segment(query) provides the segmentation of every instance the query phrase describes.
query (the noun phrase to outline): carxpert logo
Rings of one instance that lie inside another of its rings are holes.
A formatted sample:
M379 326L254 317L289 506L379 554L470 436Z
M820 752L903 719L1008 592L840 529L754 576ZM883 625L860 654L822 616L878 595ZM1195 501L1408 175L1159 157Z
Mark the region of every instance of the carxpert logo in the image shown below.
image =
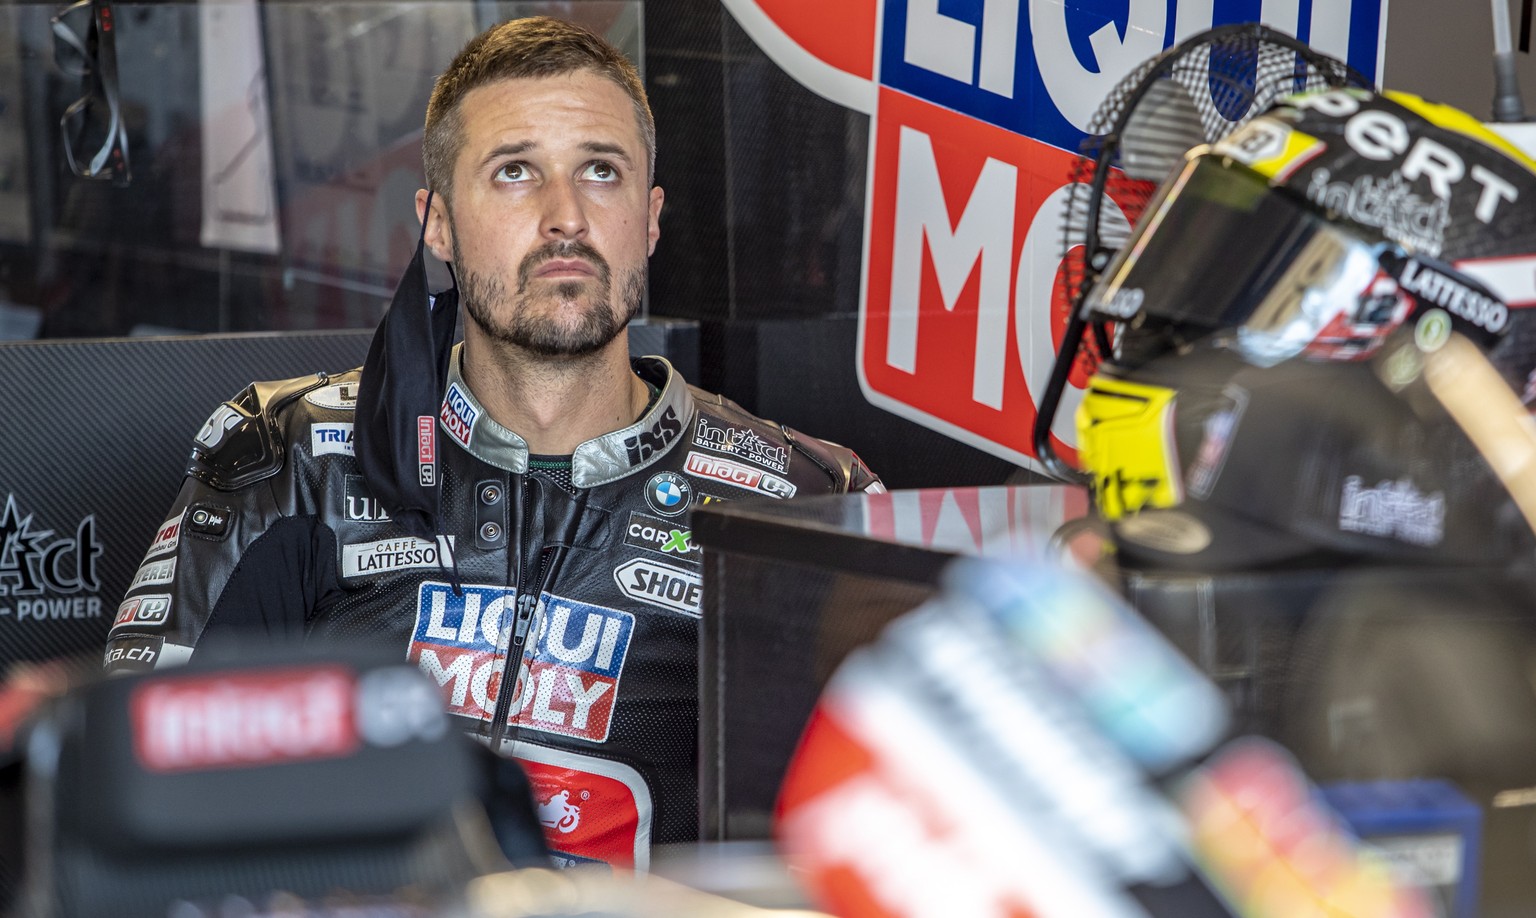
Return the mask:
M19 622L65 619L100 618L102 612L96 561L104 553L104 546L98 539L95 515L91 514L77 521L71 534L61 533L47 527L23 507L14 494L8 494L0 518L0 618L11 618Z
M702 552L692 539L691 529L679 521L663 519L631 510L625 532L624 543L674 559L696 564L702 561Z
M1009 460L1029 465L1036 393L1043 391L1066 317L1064 300L1052 301L1063 262L1060 222L1073 156L1103 98L1135 67L1177 42L1213 26L1261 17L1266 23L1348 63L1368 78L1379 78L1387 0L1297 0L1258 4L1231 0L849 0L833 5L724 0L727 9L775 62L812 91L871 116L857 373L870 403ZM1064 396L1054 429L1058 448L1070 456L1075 445L1074 415L1082 390L1073 386Z
M635 621L629 613L546 594L542 595L527 637L527 648L518 670L508 717L523 728L601 742L607 739L622 671ZM482 719L493 718L505 665L503 631L511 625L515 610L515 591L500 586L464 584L460 594L448 583L426 582L419 587L418 610L409 656L443 688L450 713Z

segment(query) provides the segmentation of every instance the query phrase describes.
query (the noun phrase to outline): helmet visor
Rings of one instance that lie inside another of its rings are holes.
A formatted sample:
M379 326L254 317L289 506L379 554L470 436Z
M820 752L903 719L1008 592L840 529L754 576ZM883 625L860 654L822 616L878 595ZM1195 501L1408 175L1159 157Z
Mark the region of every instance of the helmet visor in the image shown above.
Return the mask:
M1331 220L1307 203L1271 186L1258 173L1202 151L1193 154L1147 209L1147 216L1083 302L1089 318L1178 330L1181 341L1214 334L1213 343L1232 348L1253 364L1267 366L1302 355L1317 359L1348 360L1366 358L1404 321L1437 308L1446 314L1437 325L1456 328L1488 347L1507 323L1507 309L1482 286L1450 266L1418 256L1355 225Z

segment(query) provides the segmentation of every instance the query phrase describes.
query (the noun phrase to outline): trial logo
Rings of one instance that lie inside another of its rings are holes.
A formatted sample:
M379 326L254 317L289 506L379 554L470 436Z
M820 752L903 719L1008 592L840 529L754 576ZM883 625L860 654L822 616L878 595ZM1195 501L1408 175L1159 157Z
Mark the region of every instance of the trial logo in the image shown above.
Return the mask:
M331 454L355 456L353 423L348 422L342 423L317 423L311 425L311 451L314 456Z

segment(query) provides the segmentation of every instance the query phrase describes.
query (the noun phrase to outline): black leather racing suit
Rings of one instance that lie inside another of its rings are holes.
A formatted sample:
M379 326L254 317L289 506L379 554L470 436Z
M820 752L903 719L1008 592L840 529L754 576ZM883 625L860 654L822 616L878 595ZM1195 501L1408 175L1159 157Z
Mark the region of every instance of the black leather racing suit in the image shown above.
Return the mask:
M199 434L183 488L129 588L109 636L105 664L110 669L142 669L182 662L196 645L254 628L270 634L354 638L384 635L435 679L465 729L520 760L528 772L551 847L559 856L646 867L651 843L687 840L696 832L697 631L701 597L700 557L687 523L689 507L710 499L783 498L881 487L853 453L754 417L732 402L689 386L660 358L637 358L633 367L658 393L637 423L579 445L566 471L529 453L523 440L491 419L460 376L455 350L432 451L442 491L438 542L407 537L369 493L352 453L352 422L359 372L255 384L216 411Z

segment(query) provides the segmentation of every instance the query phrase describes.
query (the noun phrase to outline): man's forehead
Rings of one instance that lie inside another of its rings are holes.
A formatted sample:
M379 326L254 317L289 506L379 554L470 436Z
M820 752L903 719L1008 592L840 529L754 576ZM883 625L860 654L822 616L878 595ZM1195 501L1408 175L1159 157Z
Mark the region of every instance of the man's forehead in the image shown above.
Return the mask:
M612 81L590 71L575 71L554 76L503 79L480 86L466 94L461 103L461 114L470 145L531 141L536 146L558 140L575 144L605 143L638 150L643 143L634 104L625 91Z

